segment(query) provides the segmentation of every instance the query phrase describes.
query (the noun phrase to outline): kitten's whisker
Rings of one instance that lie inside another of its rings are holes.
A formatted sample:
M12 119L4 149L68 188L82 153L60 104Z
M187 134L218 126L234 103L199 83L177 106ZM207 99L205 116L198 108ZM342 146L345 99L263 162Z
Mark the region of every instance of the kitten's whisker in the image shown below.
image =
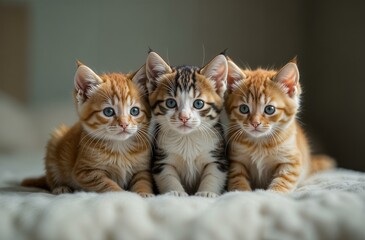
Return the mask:
M167 51L166 54L167 58L166 56L167 59L167 62L170 67L169 55L168 48L165 50Z
M209 138L209 137L210 133L209 135L208 130L210 130L209 128L204 126L205 125L200 125L198 128L200 132L204 135L207 141L212 141L212 138Z
M140 132L138 132L135 134L135 138L136 137L138 142L141 143L144 148L150 148L152 147L148 144L146 144L145 139L144 137L140 135Z
M226 147L225 151L227 151L227 146L228 148L229 144L230 141L235 142L242 136L243 132L241 129L240 130L234 133L228 141Z
M90 138L88 140L84 145L83 143L83 148L81 149L81 153L82 152L86 149L90 147L93 142L96 141L97 138L96 137L97 134L98 136L99 132L94 132L94 133L89 135ZM102 133L100 131L100 137Z
M213 126L205 122L202 122L202 126L205 127L214 134L217 138L221 139L225 139L224 138L221 134L221 133L216 130Z
M205 129L204 130L203 126L199 126L199 128L198 128L200 132L207 141L211 140L211 138L209 138L207 133Z
M85 142L87 143L83 143L83 148L82 146L81 152L83 152L83 151L87 146L88 148L90 144L91 145L95 138L100 136L102 135L103 131L103 129L99 129L97 130L92 133L85 133L86 135L80 140L79 145L81 145L84 139L87 137L90 138Z
M151 141L156 140L155 136L151 133L147 130L149 129L142 128L138 130L137 133L142 137L145 139L146 139L146 141L150 143Z
M231 136L229 132L228 136L230 136L227 141L226 144L225 152L226 151L227 153L227 149L229 145L230 141L234 140L235 139L237 138L234 136L238 135L236 134L241 135L242 131L241 129L236 129L239 131L235 131Z
M203 54L202 65L200 66L204 66L205 64L204 65L205 61L205 47L203 43L202 45Z
M142 133L147 137L154 138L151 140L156 140L155 136L150 132L148 130L144 129L140 128L142 129L140 129L137 131Z

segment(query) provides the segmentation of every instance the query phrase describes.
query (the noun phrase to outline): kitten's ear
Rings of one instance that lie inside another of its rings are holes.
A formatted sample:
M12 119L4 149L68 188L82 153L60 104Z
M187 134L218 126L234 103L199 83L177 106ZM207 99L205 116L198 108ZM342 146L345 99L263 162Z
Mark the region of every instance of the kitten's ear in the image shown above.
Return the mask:
M233 90L237 87L236 83L246 78L246 76L240 68L229 58L227 59L228 65L228 75L227 80L229 88L229 90Z
M147 85L149 93L150 92L154 91L157 85L157 83L160 79L160 76L172 72L172 70L168 64L156 53L152 51L150 51L147 58L146 65L146 73L148 80Z
M135 72L132 78L132 82L134 82L143 93L147 94L148 92L146 84L147 84L146 66L147 65L143 65L137 72Z
M297 56L294 57L294 58L289 61L289 62L297 64L298 63Z
M81 61L77 60L76 61L77 68L81 66L82 65L84 65Z
M208 79L213 82L217 92L222 98L227 88L227 84L228 66L226 57L222 54L219 54L204 67L200 70L200 74L204 75Z
M280 70L276 75L273 80L275 82L279 83L283 88L286 93L291 97L292 97L296 96L300 94L299 75L299 71L296 63L292 61L280 69Z
M98 85L103 82L101 78L88 67L82 64L81 62L77 61L77 63L78 67L74 78L74 82L75 88L77 95L77 99L79 103L82 103L86 101L93 91L97 85Z

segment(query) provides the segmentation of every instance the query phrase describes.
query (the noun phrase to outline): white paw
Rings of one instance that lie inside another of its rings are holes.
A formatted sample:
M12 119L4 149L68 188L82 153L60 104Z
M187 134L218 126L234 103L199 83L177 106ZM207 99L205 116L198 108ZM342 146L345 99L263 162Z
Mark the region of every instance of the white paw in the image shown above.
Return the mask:
M72 193L72 189L66 186L59 186L61 187L57 187L52 190L52 194L58 195L61 194L68 193Z
M172 191L168 192L167 191L166 195L173 196L181 197L185 197L189 196L186 192Z
M204 197L211 198L215 198L219 196L218 194L211 192L206 191L202 192L199 192L195 193L195 196Z
M150 198L156 196L152 193L146 193L140 192L138 193L141 197L146 198Z

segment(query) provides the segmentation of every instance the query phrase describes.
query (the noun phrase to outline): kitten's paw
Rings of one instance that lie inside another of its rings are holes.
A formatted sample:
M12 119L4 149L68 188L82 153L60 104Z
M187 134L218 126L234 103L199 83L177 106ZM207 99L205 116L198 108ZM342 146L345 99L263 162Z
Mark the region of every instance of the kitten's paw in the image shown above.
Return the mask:
M181 197L185 197L189 196L186 192L172 191L168 192L167 191L166 195L173 196Z
M57 187L52 190L52 194L58 195L61 194L67 193L71 193L73 192L71 188L66 186L59 186L61 187Z
M204 197L211 198L215 198L219 196L218 194L211 192L206 191L202 192L199 192L195 193L195 196Z
M288 193L292 191L292 190L278 186L272 186L274 187L270 187L266 190L270 192L281 193Z
M229 189L228 192L252 192L252 189L250 188L239 188L235 189Z
M138 192L139 195L144 198L151 198L155 196L153 193L150 193Z

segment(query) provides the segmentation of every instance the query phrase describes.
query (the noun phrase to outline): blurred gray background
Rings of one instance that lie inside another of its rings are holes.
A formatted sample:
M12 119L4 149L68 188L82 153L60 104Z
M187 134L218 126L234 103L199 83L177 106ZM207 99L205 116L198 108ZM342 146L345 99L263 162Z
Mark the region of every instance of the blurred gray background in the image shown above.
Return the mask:
M364 61L365 51L365 1L321 1L307 0L249 1L187 0L183 1L141 0L127 1L67 0L54 1L42 0L0 0L0 152L30 151L36 148L42 150L50 131L60 123L70 124L76 120L71 96L76 58L98 72L120 71L125 72L136 70L144 63L149 46L158 52L173 65L202 65L224 49L228 48L228 55L242 66L259 67L279 67L297 55L301 74L301 82L304 89L302 112L300 118L312 139L313 148L317 151L326 153L334 157L341 167L365 171L365 129L362 125L365 121L365 110L363 97L365 93Z

